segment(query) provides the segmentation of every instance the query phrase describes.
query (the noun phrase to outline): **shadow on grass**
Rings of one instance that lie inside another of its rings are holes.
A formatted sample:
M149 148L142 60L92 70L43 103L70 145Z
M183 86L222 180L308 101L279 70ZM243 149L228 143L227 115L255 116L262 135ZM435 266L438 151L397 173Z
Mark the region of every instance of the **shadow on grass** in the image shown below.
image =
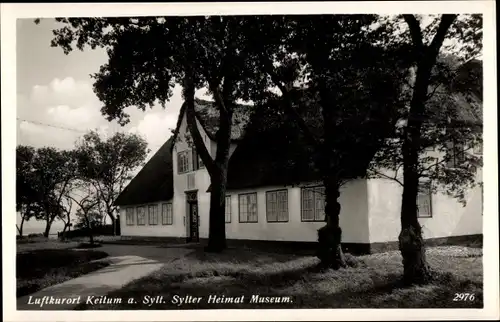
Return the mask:
M430 256L436 268L433 281L427 285L406 287L401 280L403 269L400 257L395 254L387 254L383 256L364 256L362 260L358 258L351 258L356 267L336 270L322 270L318 264L318 259L313 256L298 256L242 250L229 250L220 254L206 254L201 251L195 251L165 266L157 272L129 284L120 290L107 294L111 297L135 298L137 302L132 304L89 306L82 305L78 309L98 310L151 309L249 309L316 308L481 308L483 303L481 262L465 258L453 258L437 255ZM172 302L175 296L182 297L188 296L201 297L201 302L196 304L188 303L179 306ZM209 303L210 298L229 297L245 297L244 303ZM257 295L266 300L266 297L289 297L289 302L281 303L251 301ZM475 294L475 301L453 302L455 293L462 292ZM142 302L145 296L163 296L163 301L149 305ZM472 279L474 273L479 276Z
M33 293L41 289L94 271L109 265L109 263L102 261L97 261L108 256L108 253L97 251L80 251L65 249L43 249L17 254L16 259L16 279L17 283L16 292L16 296L19 297Z
M481 283L457 280L450 275L438 276L433 283L423 286L405 286L401 281L400 274L390 274L383 276L370 276L372 282L359 289L337 289L334 283L325 280L315 283L309 278L311 274L321 274L311 267L305 267L281 275L273 274L239 274L204 277L200 276L180 279L176 276L169 277L160 284L156 281L146 278L135 282L121 290L110 293L107 297L135 298L138 302L133 304L90 306L80 305L79 310L93 310L160 309L164 310L179 309L271 309L314 308L480 308L483 304ZM454 292L469 292L475 294L476 300L469 302L453 302ZM203 298L200 303L178 305L172 302L175 296L182 297L193 296ZM210 303L210 298L229 298L242 296L246 300L242 303ZM149 306L140 301L147 295L162 295L164 299L163 303L156 303ZM270 297L282 299L289 298L287 303L268 303ZM343 273L347 274L351 269L346 269Z

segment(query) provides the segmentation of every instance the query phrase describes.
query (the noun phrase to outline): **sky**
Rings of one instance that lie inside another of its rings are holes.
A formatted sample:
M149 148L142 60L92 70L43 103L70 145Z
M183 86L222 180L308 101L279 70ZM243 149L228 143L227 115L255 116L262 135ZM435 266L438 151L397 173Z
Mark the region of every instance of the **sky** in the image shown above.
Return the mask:
M103 135L111 135L117 131L138 133L147 140L151 151L147 157L148 160L169 137L172 129L176 126L177 119L182 102L181 87L177 86L174 90L174 94L164 109L159 105L145 111L132 108L126 109L130 116L130 123L123 127L114 121L109 123L101 114L100 109L102 105L92 90L93 81L90 76L98 71L100 66L107 61L107 53L101 49L81 51L77 50L65 55L61 48L51 48L52 30L59 26L53 19L42 19L40 24L36 25L32 19L17 19L17 144L39 147L50 146L62 149L72 149L76 140L89 130L96 129ZM24 225L27 230L38 230L44 227L44 222L32 221ZM203 90L197 92L197 97L206 98ZM54 226L59 230L60 223Z

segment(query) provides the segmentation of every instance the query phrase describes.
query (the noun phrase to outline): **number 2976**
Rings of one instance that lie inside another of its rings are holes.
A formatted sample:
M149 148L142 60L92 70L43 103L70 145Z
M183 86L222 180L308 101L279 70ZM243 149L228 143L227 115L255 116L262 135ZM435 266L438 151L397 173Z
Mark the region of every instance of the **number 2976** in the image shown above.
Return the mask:
M474 301L475 299L475 294L473 293L455 293L453 300L454 301Z

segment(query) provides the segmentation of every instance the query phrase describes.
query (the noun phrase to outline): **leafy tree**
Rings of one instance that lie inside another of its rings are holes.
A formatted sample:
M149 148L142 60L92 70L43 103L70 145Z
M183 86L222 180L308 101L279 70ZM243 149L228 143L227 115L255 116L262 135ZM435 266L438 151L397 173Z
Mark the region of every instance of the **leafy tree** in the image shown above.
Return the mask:
M465 154L463 163L459 166L451 169L445 165L454 154L448 154L450 141L462 141L473 139L475 145L480 138L477 134L477 124L462 126L456 116L464 108L449 101L450 96L456 98L457 92L465 95L461 98L472 98L466 82L453 76L457 74L453 67L453 59L439 57L443 50L455 52L459 61L469 60L481 52L482 24L481 15L456 15L446 14L439 17L427 16L428 24L424 24L422 17L413 15L391 18L382 24L386 38L384 45L389 46L405 44L411 46L413 62L412 69L415 73L411 85L408 106L398 133L399 140L395 140L390 153L385 155L386 159L385 165L394 170L402 168L403 172L401 183L403 187L401 215L402 229L399 238L399 246L403 257L404 271L404 280L408 283L426 283L432 278L425 256L425 250L421 227L418 221L417 197L422 178L430 179L430 190L434 189L438 185L446 186L449 193L458 197L463 197L464 187L472 185L474 173L471 169L479 164L479 159L470 154ZM446 156L438 161L432 156L425 155L423 151L429 147L433 147ZM408 27L406 32L394 34L395 29L401 31L405 23ZM474 83L478 83L477 77ZM452 123L448 122L451 117ZM447 85L452 84L454 88Z
M52 223L62 215L63 211L61 203L65 195L70 188L72 180L75 178L75 172L76 168L72 152L68 151L63 151L50 147L40 148L36 150L32 148L20 147L18 150L32 151L24 155L29 155L32 159L24 161L28 164L21 169L18 168L18 178L20 184L18 187L18 198L23 198L24 191L29 191L27 200L34 201L37 211L33 211L32 214L37 220L44 220L46 224L44 236L48 237ZM19 179L23 175L29 179Z
M60 18L56 20L65 26L54 31L52 46L60 47L68 54L75 46L82 51L87 44L93 49L98 47L107 48L109 59L95 76L94 90L104 105L101 111L109 120L116 119L122 124L128 123L128 116L124 111L125 107L136 106L142 110L158 101L164 107L171 95L175 84L183 85L183 95L185 100L188 125L194 144L211 178L212 187L210 205L209 244L207 250L220 251L226 247L224 217L227 170L231 132L235 103L241 93L237 91L239 81L245 77L245 50L243 50L238 32L241 20L239 17L194 17L92 18ZM195 122L194 99L196 88L207 87L213 96L219 116L219 128L216 135L217 153L212 157L204 144Z
M25 221L28 221L38 213L40 204L37 199L36 188L36 177L33 176L34 170L32 161L37 151L32 147L19 145L16 149L16 211L21 215L21 222L18 227L16 223L16 227L20 236L23 237L23 226Z
M80 179L88 182L95 190L97 199L104 212L113 220L113 227L116 227L116 217L117 207L114 202L118 195L124 188L127 183L132 177L133 171L143 163L148 152L147 143L143 138L135 134L118 133L106 139L102 138L96 131L90 131L78 142L75 151L75 155L78 166L78 175Z
M394 53L376 47L372 32L368 27L376 20L377 16L361 15L324 15L326 16L284 17L273 18L259 17L249 22L258 32L248 34L247 39L253 44L248 47L257 49L252 54L264 77L272 81L267 85L277 87L280 92L279 98L285 118L294 122L308 144L312 147L313 163L320 173L325 189L325 226L318 231L319 251L318 255L325 266L335 268L345 266L341 245L341 228L339 224L340 206L340 187L356 176L364 176L364 169L385 138L389 136L397 119L395 111L400 104L401 84L405 77L404 64ZM255 88L252 99L269 105L269 97L276 99L275 95L268 93L261 94L263 80L256 75L257 83L248 85Z

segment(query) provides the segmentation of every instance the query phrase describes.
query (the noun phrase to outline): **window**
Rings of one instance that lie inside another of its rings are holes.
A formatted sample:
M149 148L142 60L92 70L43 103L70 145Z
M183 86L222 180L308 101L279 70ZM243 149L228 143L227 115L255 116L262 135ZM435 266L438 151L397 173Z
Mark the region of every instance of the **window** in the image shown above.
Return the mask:
M451 143L448 148L448 157L449 159L447 163L447 167L452 168L454 168L460 166L465 160L465 148L463 144L459 143Z
M129 207L127 208L126 209L126 224L129 225L134 225L134 209L133 207Z
M139 206L141 207L137 207L137 225L145 225L145 219L146 211L145 206Z
M173 220L172 203L163 203L162 206L162 225L173 225Z
M279 191L272 191L266 192L266 208L267 222L288 222L288 190L281 190Z
M325 217L325 210L324 212L325 204L325 188L321 186L316 187L312 187L302 188L301 195L302 198L301 203L301 219L303 222L316 221L324 221Z
M430 188L429 183L424 183L420 188L418 193L417 200L417 213L419 218L431 218L432 216L432 193Z
M187 151L183 151L178 153L178 162L177 160L178 166L178 172L179 174L184 173L189 171L189 152Z
M258 223L257 204L257 193L249 193L247 194L239 194L239 223Z
M158 225L158 205L150 205L148 208L148 221L149 225Z
M226 196L225 199L225 223L231 223L231 196Z
M193 148L192 151L193 170L194 171L195 171L201 168L204 168L204 166L203 162L197 152L195 148Z

